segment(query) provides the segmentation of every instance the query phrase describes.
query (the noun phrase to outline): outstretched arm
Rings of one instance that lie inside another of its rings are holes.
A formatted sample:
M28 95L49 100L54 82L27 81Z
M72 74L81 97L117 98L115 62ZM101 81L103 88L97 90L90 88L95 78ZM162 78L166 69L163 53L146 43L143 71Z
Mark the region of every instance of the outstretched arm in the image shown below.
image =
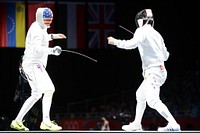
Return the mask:
M52 35L51 33L51 37L52 41L54 39L65 39L67 37L65 35L61 33L56 33L58 34L53 33Z
M107 36L108 44L117 46L118 48L127 49L133 49L137 47L137 43L135 43L135 40L133 38L129 40L123 40L117 39L111 36L109 36L108 38Z

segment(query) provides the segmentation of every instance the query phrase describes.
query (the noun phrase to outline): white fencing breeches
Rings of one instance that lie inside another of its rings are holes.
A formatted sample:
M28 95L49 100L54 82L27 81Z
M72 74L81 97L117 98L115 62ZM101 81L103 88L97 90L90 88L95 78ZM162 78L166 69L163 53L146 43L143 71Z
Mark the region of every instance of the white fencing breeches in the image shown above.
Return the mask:
M138 102L147 103L152 108L154 108L154 106L157 102L161 102L160 99L159 94L160 96L160 85L161 87L164 83L167 77L167 72L164 66L159 66L157 67L153 67L149 68L144 71L144 79L142 83L138 89L136 93L136 98Z
M55 88L46 70L43 65L39 64L32 64L30 65L29 63L29 66L24 65L23 68L25 72L28 77L28 81L31 88L31 95L35 97L37 99L41 98L42 94L47 91L55 92Z

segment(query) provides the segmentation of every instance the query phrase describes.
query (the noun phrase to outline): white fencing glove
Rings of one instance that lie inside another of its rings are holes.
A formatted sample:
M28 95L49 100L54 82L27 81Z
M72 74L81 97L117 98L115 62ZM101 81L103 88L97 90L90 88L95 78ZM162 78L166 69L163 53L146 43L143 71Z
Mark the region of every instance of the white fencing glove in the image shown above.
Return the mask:
M58 56L62 53L62 50L60 46L56 46L52 48L52 54Z

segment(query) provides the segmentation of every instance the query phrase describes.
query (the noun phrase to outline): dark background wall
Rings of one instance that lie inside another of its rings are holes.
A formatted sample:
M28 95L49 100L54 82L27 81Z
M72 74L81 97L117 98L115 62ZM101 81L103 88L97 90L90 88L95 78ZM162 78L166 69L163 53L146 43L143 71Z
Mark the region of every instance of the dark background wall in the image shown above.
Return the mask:
M97 63L80 56L68 53L63 53L59 56L50 56L49 59L47 69L56 87L56 92L54 97L53 106L66 106L66 104L71 102L115 93L119 93L126 90L136 90L142 80L142 76L141 63L138 51L134 50L108 49L76 49L74 50L92 57L98 60ZM131 34L118 27L119 24L134 32L135 28L134 17L137 12L145 8L150 8L153 10L155 21L155 28L162 34L170 54L170 59L165 63L168 70L168 80L171 80L176 77L181 77L192 68L196 59L199 59L199 50L198 46L199 42L199 33L198 13L197 2L189 1L175 1L145 0L138 0L130 3L122 1L120 2L116 2L116 33L112 36L122 39L128 39L132 37ZM0 115L5 114L11 117L15 117L17 112L15 111L19 108L13 100L19 73L18 70L18 62L20 57L23 53L24 49L6 48L0 48L0 57L1 63L0 68L1 72L0 77L1 88L0 97ZM172 94L174 92L170 90Z

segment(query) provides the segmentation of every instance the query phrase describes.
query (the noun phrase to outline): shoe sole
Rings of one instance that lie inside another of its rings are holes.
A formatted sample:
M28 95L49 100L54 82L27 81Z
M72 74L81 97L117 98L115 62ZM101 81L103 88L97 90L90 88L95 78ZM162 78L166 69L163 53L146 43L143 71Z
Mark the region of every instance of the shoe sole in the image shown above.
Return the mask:
M62 128L60 129L54 129L46 128L42 128L40 127L41 130L45 130L52 131L57 131L62 130Z
M42 130L51 131L58 131L63 129L53 129L55 130L49 129L43 129L39 128Z
M122 128L122 130L132 132L130 131L139 132L144 130L141 129L131 130L127 130Z

